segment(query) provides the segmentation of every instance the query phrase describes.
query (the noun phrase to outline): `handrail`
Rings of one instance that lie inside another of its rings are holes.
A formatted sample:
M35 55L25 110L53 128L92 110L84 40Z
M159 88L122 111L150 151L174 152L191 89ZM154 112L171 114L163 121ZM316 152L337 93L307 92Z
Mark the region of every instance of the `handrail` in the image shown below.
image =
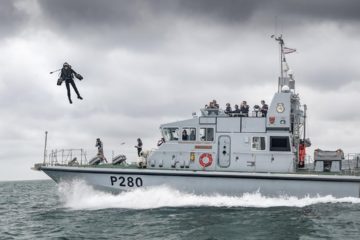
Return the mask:
M57 149L53 150L47 155L45 165L51 165L49 166L60 165L68 165L70 161L76 158L78 162L78 165L83 166L88 165L87 153L84 149L80 148L81 149ZM360 153L347 153L342 161L342 173L354 175L360 175ZM313 167L314 161L310 155L306 155L305 162L305 166L304 170L310 173L314 171ZM199 149L195 151L194 150L190 151L182 151L181 154L199 153L204 152L209 152L207 151L203 151ZM145 157L148 158L157 150L155 149L151 149L147 151L147 153ZM164 150L159 150L162 152L174 153L178 151ZM233 154L255 154L253 153L241 153L237 152ZM256 152L256 154L266 155L268 153ZM210 151L214 154L217 154L213 151Z
M49 165L55 165L59 164L63 165L68 164L68 162L76 158L79 161L80 165L86 164L88 162L87 159L87 152L82 149L54 149L56 150L51 150L51 151L47 158L48 160L46 164Z
M51 165L49 166L60 165L68 165L70 161L74 160L76 158L78 165L88 165L90 160L88 158L88 154L84 149L80 148L81 149L55 149L51 150L49 154L46 155L47 160L44 165ZM151 155L154 150L152 148L150 151L149 149L149 155L150 153ZM98 155L94 152L93 157L95 157ZM115 155L111 158L114 159Z

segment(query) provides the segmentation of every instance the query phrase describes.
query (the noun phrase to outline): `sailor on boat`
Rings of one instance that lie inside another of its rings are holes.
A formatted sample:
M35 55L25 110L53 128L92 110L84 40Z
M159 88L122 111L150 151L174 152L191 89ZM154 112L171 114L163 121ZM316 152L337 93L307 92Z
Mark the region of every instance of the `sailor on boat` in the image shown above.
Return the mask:
M263 116L266 117L267 115L268 110L268 106L263 99L262 101L261 99L261 103L262 107L261 105L261 110L260 110Z
M139 137L137 140L137 145L134 147L138 149L137 150L138 157L140 157L142 150L143 144L141 139Z

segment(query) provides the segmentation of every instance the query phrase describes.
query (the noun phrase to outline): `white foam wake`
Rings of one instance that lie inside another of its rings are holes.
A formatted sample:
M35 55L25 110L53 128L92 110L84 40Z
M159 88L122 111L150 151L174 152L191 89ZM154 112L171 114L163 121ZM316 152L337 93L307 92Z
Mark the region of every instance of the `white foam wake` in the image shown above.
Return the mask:
M81 181L75 181L68 183L60 183L58 188L60 197L64 203L65 207L76 210L85 209L98 209L115 208L138 209L148 209L166 207L187 207L191 206L200 207L204 206L217 207L256 207L260 208L277 207L303 207L314 204L323 203L360 203L360 199L351 197L337 198L332 196L314 197L307 197L301 198L285 196L283 197L269 197L263 196L259 193L248 193L238 197L224 196L220 195L208 196L201 196L182 192L163 186L144 189L138 189L128 192L123 192L117 195L105 192L94 190L92 187Z

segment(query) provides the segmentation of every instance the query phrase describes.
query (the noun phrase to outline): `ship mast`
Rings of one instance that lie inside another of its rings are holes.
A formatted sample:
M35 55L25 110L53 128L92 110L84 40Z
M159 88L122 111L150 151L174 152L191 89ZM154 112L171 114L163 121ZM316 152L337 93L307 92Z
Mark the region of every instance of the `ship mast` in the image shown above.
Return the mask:
M283 62L286 62L284 51L284 41L281 35L277 37L274 35L272 35L271 38L274 38L279 43L279 47L280 55L279 53L280 59L280 75L278 83L278 92L280 92L283 84L282 84L284 76Z
M291 125L290 130L292 134L293 141L293 145L296 150L296 159L299 168L304 168L305 147L309 146L310 142L306 138L306 117L307 105L300 105L300 98L298 94L295 94L295 81L293 72L289 68L286 59L286 54L294 53L296 49L286 47L282 35L277 36L273 35L270 37L273 38L279 43L280 59L280 76L278 82L278 93L285 92L291 92L290 99L291 104L290 119ZM301 132L301 128L303 128L303 132ZM301 133L304 135L301 138ZM303 107L303 109L300 108Z
M281 34L279 37L275 38L275 40L279 42L280 50L280 76L282 80L284 76L283 75L283 62L285 62L285 57L283 49L284 51L284 42Z
M293 83L294 83L293 74L288 70L290 70L287 64L286 58L285 55L296 51L296 49L289 48L285 47L285 44L282 35L281 35L277 37L273 35L270 37L273 38L279 43L279 47L280 55L279 53L280 59L280 76L278 82L278 92L281 92L283 86L287 85L290 89L295 90L294 87L295 87Z

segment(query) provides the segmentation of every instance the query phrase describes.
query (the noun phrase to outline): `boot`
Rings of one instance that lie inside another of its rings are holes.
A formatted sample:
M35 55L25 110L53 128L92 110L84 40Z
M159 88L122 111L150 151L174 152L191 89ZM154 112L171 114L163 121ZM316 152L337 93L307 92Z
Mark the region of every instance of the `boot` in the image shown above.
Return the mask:
M72 104L72 101L69 97L69 103Z
M83 99L79 94L78 99L83 100Z

